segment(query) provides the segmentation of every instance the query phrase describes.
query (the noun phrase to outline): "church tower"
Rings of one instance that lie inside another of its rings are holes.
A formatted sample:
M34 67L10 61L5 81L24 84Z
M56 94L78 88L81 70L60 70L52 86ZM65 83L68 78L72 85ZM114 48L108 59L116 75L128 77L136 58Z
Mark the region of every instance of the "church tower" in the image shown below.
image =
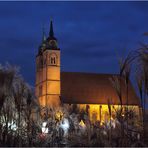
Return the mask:
M53 24L51 20L50 23L50 29L48 38L45 37L45 34L43 30L43 37L41 46L39 48L38 53L36 57L36 77L35 92L36 96L39 100L40 105L43 107L49 107L51 108L56 107L60 105L60 49L59 49L57 44L57 40L54 35L53 26Z

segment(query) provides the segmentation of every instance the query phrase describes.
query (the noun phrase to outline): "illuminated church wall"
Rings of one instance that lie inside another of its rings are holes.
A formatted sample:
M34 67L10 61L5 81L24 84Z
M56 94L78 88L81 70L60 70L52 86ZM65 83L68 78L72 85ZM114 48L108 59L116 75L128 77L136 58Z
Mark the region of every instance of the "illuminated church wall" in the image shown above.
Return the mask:
M38 72L37 70L36 79L36 95L39 99L41 106L54 106L59 104L60 88L60 51L50 50L48 50L43 53L43 68L41 68ZM51 59L54 54L56 57L55 63L51 63Z
M94 122L98 120L102 122L108 121L109 117L110 118L108 106L107 104L88 104L89 106L89 114L90 120ZM128 105L128 111L129 110L135 111L134 112L137 117L139 121L141 120L139 114L140 116L140 113L139 106L133 105ZM110 106L111 108L111 118L113 119L115 118L116 110L117 112L120 108L120 105L112 105ZM86 108L87 104L79 104L78 107L82 110L86 110ZM122 114L124 117L124 111L127 106L127 105L123 105L123 114Z

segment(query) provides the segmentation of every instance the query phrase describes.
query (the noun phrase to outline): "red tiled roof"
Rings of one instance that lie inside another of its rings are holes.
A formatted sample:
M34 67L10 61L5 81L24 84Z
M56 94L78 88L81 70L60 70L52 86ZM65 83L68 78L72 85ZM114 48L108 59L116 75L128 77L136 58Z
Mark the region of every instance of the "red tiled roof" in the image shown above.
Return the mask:
M119 75L109 74L97 74L87 73L67 72L61 72L61 98L64 104L65 103L74 104L72 103L81 104L106 104L108 103L108 99L111 99L113 104L120 104L120 102L116 92L110 80L113 76L118 77L119 77ZM139 99L136 94L133 87L132 86L130 82L128 89L129 92L128 97L129 95L128 104L131 105L139 105ZM127 104L126 101L126 87L124 82L122 82L122 98L123 104Z

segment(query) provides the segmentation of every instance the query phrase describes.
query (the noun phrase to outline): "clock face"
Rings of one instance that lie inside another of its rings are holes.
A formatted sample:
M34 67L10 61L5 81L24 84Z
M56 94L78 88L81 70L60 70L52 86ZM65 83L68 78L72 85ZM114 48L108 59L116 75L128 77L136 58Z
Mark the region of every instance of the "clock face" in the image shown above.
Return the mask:
M55 40L51 40L49 43L52 48L57 48L57 44Z

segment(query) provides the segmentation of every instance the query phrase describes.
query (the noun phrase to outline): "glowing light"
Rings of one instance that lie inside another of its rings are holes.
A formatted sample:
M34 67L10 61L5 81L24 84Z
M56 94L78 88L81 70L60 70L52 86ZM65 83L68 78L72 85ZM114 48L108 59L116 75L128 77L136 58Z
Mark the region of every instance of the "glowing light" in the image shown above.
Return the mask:
M12 130L16 131L17 129L17 128L16 124L12 121L11 123L8 123L8 126L11 127Z
M8 126L11 130L16 131L18 127L16 125L14 121L10 122L8 122ZM3 126L6 126L6 123L3 123Z
M89 104L89 116L91 121L94 122L98 120L101 122L109 121L108 120L110 119L109 114L108 105L106 104ZM116 112L115 111L115 110L119 110L120 108L120 106L118 105L111 105L111 111L113 116ZM129 110L130 108L135 110L136 114L139 115L139 108L138 106L130 105L128 106ZM87 105L88 104L79 104L80 109L81 109L85 110ZM122 114L123 118L125 115L126 114ZM123 107L126 107L126 105L123 105ZM100 124L101 125L103 123L100 123ZM101 110L100 108L101 105Z
M86 126L84 122L83 121L82 119L79 124L82 128L85 128Z
M42 133L43 133L47 134L48 132L48 128L42 127Z
M100 126L103 126L104 123L102 122L100 122Z
M48 132L48 128L46 127L47 123L48 122L43 122L42 125L42 133L43 133L47 134Z
M43 122L42 125L44 127L46 127L47 123L48 122Z
M63 116L63 113L59 111L58 111L55 116L57 120L61 120Z
M69 127L69 123L68 119L65 118L61 121L60 126L64 131L64 135L67 134Z

